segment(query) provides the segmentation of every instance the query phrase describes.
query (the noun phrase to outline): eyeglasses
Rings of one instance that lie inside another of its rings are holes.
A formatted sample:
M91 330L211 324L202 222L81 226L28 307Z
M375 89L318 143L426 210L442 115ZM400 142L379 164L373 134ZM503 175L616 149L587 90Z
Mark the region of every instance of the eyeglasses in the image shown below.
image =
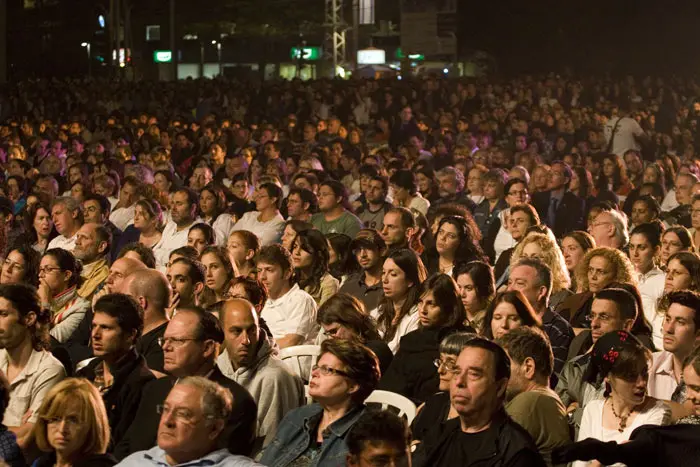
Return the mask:
M599 314L590 314L586 316L586 319L589 323L596 319L601 322L607 322L612 321L613 317L607 314L603 313Z
M522 190L518 191L511 191L507 194L509 195L514 196L528 196L528 191L526 190Z
M443 368L448 372L454 374L459 372L459 367L453 361L447 360L443 360L438 358L433 361L434 366L438 369Z
M591 229L601 225L611 224L611 222L600 222L592 224L589 227L589 229Z
M63 270L59 267L47 267L40 268L38 272L40 276L41 275L44 274L48 274L56 271L60 271Z
M174 348L178 348L182 346L189 341L197 341L200 339L190 338L167 338L161 337L157 339L157 342L160 347L171 346Z
M66 426L72 429L80 425L82 421L76 416L65 416L63 417L49 417L51 418L43 417L44 421L49 425L56 425L64 422Z
M162 415L166 415L171 414L173 418L174 418L185 424L193 424L197 422L197 417L189 409L183 408L171 408L167 406L161 404L156 406L156 410L157 414ZM215 417L211 415L203 417L206 419L211 419Z
M324 376L340 375L341 376L350 377L350 375L346 372L339 370L323 365L322 366L314 365L312 368L312 373L318 370L321 375Z

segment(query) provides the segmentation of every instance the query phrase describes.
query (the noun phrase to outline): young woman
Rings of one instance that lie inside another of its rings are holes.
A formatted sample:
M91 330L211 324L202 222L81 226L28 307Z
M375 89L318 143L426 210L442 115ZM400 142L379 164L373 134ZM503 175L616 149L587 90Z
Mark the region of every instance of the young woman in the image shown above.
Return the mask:
M360 270L360 267L356 257L352 252L351 244L353 239L345 234L335 233L331 233L326 236L328 242L329 256L329 270L332 276L339 280L341 287L348 276Z
M292 250L294 240L300 232L307 230L313 229L313 225L307 222L298 220L288 220L285 224L281 240L282 246L284 246L287 250L291 252Z
M540 319L528 301L520 291L505 291L497 294L489 306L486 312L480 333L481 335L490 339L496 339L506 334L511 330L523 326L532 326L541 328L542 324Z
M663 333L662 329L663 317L657 313L657 302L664 295L665 273L655 264L660 248L660 239L662 226L660 222L640 224L631 232L629 246L629 256L637 274L638 286L642 301L642 310L647 320L652 325L654 345L659 349L663 348Z
M454 269L453 273L467 317L465 323L477 331L481 329L486 310L495 293L495 285L492 269L488 264L478 261L474 261L461 264Z
M204 266L206 271L205 280L205 290L209 291L214 300L209 306L227 299L229 295L230 286L231 282L234 277L234 269L229 259L228 253L225 248L213 245L214 246L208 246L201 252L200 261Z
M612 441L622 443L628 440L632 432L641 425L666 425L670 423L671 411L666 403L647 396L648 374L652 359L651 353L631 334L624 331L614 331L599 338L593 348L591 355L591 362L584 378L590 384L605 384L604 399L590 401L585 407L577 440L592 438L607 442ZM588 467L595 464L577 461L573 463L573 467Z
M39 298L43 308L50 309L52 317L50 334L60 343L67 342L80 324L92 304L78 295L78 289L82 282L81 275L82 267L79 261L69 252L59 248L47 250L41 260L39 270L39 285L37 290Z
M700 257L694 253L688 252L680 252L671 256L667 264L664 288L664 294L671 292L689 289L696 290L700 290Z
M695 252L695 246L693 242L692 237L688 229L682 226L673 226L666 229L661 238L661 243L660 260L662 265L667 265L671 256L680 252Z
M423 402L439 390L439 379L435 371L434 360L440 357L439 351L440 343L445 336L457 332L474 332L474 330L465 326L466 313L454 280L447 274L435 274L421 285L421 293L418 303L419 327L401 338L400 347L381 383L380 388L404 395L410 399Z
M564 236L561 242L561 250L563 254L566 266L571 278L571 285L570 290L575 292L577 289L575 277L575 271L577 267L582 261L586 253L596 246L595 241L589 233L582 231L572 231Z
M324 235L316 230L307 230L299 233L293 243L292 254L292 260L295 270L295 278L301 288L312 296L319 306L336 293L339 287L339 281L329 273L329 257L328 244Z
M417 329L419 324L418 307L418 301L420 297L420 287L427 277L425 268L421 260L412 250L400 249L390 253L383 264L382 279L384 298L377 309L371 311L371 315L378 322L378 329L382 338L389 346L394 354L398 351L400 339L408 333Z
M617 155L609 154L603 157L602 168L601 173L598 179L596 186L598 193L607 191L611 191L616 194L622 203L634 188L627 176L625 167L621 158Z
M218 184L210 183L201 190L199 203L200 209L200 216L204 222L211 226L217 234L217 244L222 245L228 238L235 224L233 217L226 212L227 203L224 188Z
M422 197L430 202L431 205L440 199L437 181L434 170L427 166L425 166L415 171L416 175L416 179L418 186L418 190Z
M210 225L205 223L198 223L189 228L187 239L187 246L191 246L197 250L201 255L204 249L210 246L216 245L216 233Z
M244 230L239 230L231 233L228 240L227 247L230 260L236 272L236 276L250 277L254 279L257 277L256 265L254 259L261 247L260 242L257 236L251 232Z
M632 229L635 226L650 222L659 219L661 212L660 204L650 195L642 195L637 198L632 205L632 208L630 218L630 225Z
M426 250L423 256L428 273L442 273L451 275L455 266L461 263L484 259L484 255L478 242L474 239L469 225L464 218L453 216L447 216L440 221L436 237L435 249Z
M52 220L50 209L39 203L36 203L29 208L27 214L24 218L25 226L25 230L28 234L28 242L35 250L41 254L45 252L50 241L58 235Z
M284 220L279 211L282 200L282 191L280 187L272 183L262 183L256 189L254 196L256 207L256 211L248 212L233 226L233 231L246 230L256 233L260 239L262 246L278 242L281 239L282 231L284 227Z
M418 185L415 174L409 170L398 170L391 176L390 180L391 188L393 192L393 197L394 205L410 209L414 209L426 216L431 203L418 192Z
M24 283L29 284L35 287L38 286L38 272L41 256L36 250L29 246L21 245L10 251L4 261L0 275L0 284L15 284Z
M133 225L140 231L138 242L149 248L155 248L162 238L163 220L163 214L160 204L156 201L145 199L135 202Z

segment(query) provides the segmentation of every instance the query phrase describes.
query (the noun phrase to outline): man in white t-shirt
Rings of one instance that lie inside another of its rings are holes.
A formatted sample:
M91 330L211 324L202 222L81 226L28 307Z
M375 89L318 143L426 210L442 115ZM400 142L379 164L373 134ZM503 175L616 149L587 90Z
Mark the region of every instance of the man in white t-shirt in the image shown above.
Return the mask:
M165 272L170 252L176 249L187 245L187 238L190 227L201 220L196 218L198 203L198 195L192 190L183 186L173 194L173 200L170 213L171 219L166 225L163 231L161 240L154 248L154 252L157 267L161 272Z
M48 249L61 248L73 252L76 240L76 234L83 224L83 217L81 204L71 197L61 197L56 198L51 208L52 220L59 235L49 242Z
M266 286L268 293L268 298L261 313L279 347L283 348L312 342L318 332L318 326L316 322L317 306L313 298L306 292L299 288L298 284L292 282L293 269L290 253L278 243L263 247L257 256L258 278Z
M629 150L641 151L643 143L649 138L635 119L628 116L623 112L619 111L619 116L613 117L608 120L604 127L604 135L606 140L606 144L612 146L610 152L621 157Z
M128 176L125 180L120 191L119 200L110 215L109 220L121 230L125 230L128 225L133 223L135 204L138 201L141 190L142 184L136 177Z

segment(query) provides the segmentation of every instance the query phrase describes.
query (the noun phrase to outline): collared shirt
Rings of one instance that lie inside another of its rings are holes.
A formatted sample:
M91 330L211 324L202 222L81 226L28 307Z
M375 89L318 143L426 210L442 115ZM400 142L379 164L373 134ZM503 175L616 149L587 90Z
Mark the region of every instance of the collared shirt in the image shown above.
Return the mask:
M33 411L28 422L36 423L40 407L49 389L66 377L66 372L62 364L49 351L41 351L33 350L26 365L10 384L10 400L3 421L4 426L17 427L22 425L22 418L28 410ZM3 348L0 352L0 369L7 374L9 359L8 351Z
M569 347L574 337L573 329L567 320L555 313L549 307L542 316L543 329L549 338L554 356L554 369L555 373L561 372L567 360Z
M374 310L378 306L380 301L383 297L383 290L381 280L377 281L374 285L370 286L366 285L364 272L359 272L349 276L340 288L339 293L347 293L361 300L364 304L366 310Z
M76 234L69 238L67 238L63 235L59 235L49 242L48 247L47 245L47 250L55 248L60 248L68 251L72 253L75 247L75 243L77 238L77 230Z
M176 465L180 467L265 467L244 456L231 454L227 449L222 449L212 452L198 459ZM166 454L164 450L157 446L145 451L140 451L132 454L124 459L117 465L121 467L137 467L148 466L171 467L171 465L166 459Z
M670 400L678 385L674 372L674 367L673 354L665 350L653 353L653 361L651 369L649 373L648 388L649 395L656 398L664 400Z
M287 293L276 299L268 298L261 313L275 339L280 339L286 335L293 334L303 336L306 343L312 343L318 331L316 322L317 306L313 298L306 292L301 290L296 283Z
M657 267L655 267L645 274L638 274L638 288L641 296L644 315L652 327L652 335L654 346L659 349L663 349L663 332L662 327L664 318L662 314L657 313L657 303L660 297L664 294L665 280L665 273Z
M161 239L153 248L157 269L162 272L165 272L169 257L171 252L176 249L187 245L187 240L189 229L195 224L203 221L198 218L183 229L179 230L177 224L172 220L167 223L163 231Z

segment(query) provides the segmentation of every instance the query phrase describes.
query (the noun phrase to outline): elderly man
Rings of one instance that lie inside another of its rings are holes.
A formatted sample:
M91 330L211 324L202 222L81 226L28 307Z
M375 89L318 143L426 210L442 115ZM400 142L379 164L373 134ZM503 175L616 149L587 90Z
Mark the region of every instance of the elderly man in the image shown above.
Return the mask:
M442 205L450 203L454 203L463 205L468 208L470 212L475 213L477 205L469 197L465 191L465 187L466 183L464 175L461 171L451 166L447 166L440 170L436 173L440 198L430 207L428 217L438 209Z
M603 211L595 217L594 221L588 228L589 233L594 237L597 247L605 246L617 249L622 249L626 247L629 241L629 235L625 216L616 210Z
M49 242L48 249L57 248L61 248L71 252L75 249L76 235L78 231L83 224L83 216L80 204L71 197L58 197L53 203L51 209L52 220L59 235Z
M157 435L157 446L145 451L136 452L122 461L118 466L129 467L181 465L219 467L263 467L244 456L231 454L227 449L219 449L221 439L225 436L225 428L235 407L238 403L228 390L214 382L198 375L178 380L158 410L161 415Z

